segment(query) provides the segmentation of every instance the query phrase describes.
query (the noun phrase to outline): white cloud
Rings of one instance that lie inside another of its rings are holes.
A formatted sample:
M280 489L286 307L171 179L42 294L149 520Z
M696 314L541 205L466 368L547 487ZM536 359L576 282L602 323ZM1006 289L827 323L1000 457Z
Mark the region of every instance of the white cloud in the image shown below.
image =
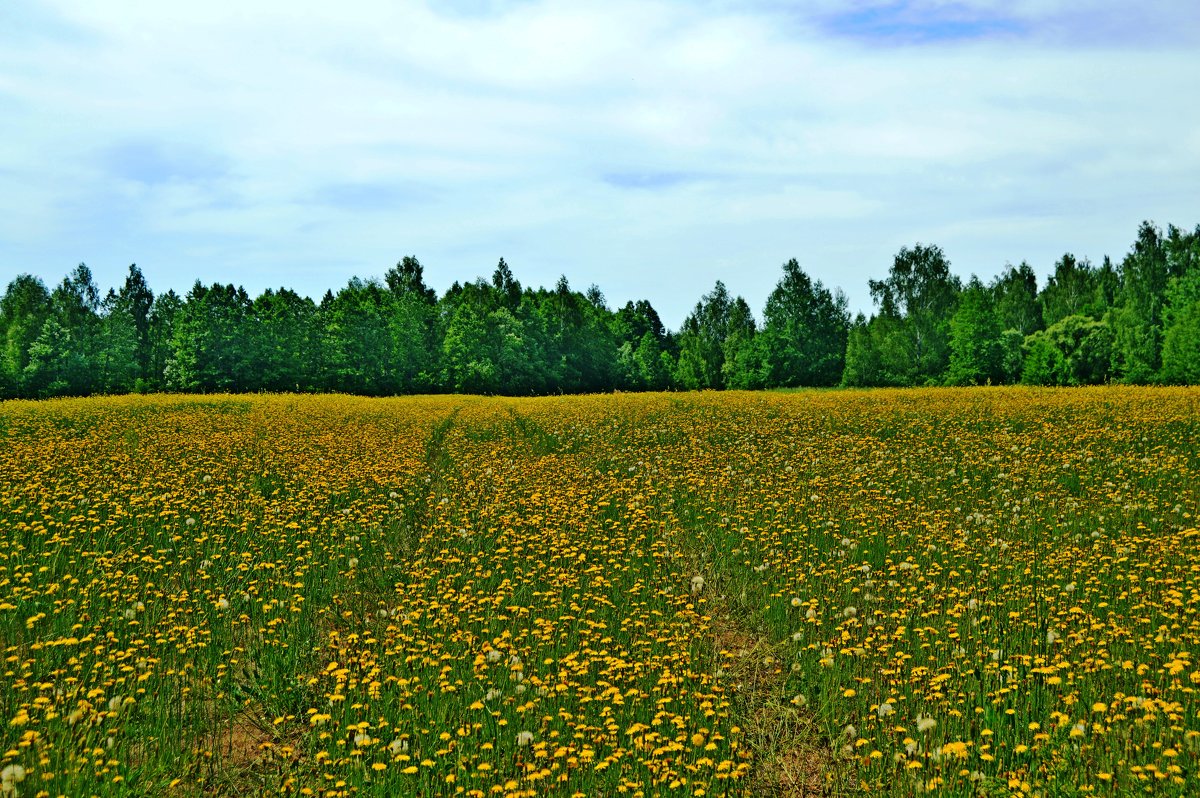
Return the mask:
M242 282L252 291L283 283L317 296L353 275L377 275L403 254L417 253L437 287L487 273L502 254L526 284L550 283L562 272L580 287L597 281L613 302L648 297L673 326L717 277L760 308L784 260L795 255L816 278L845 289L856 306L867 308L866 279L884 274L898 246L919 240L941 244L959 272L993 273L1009 260L1030 259L1044 274L1066 248L1092 257L1124 254L1142 217L1191 225L1200 220L1192 189L1200 175L1200 110L1188 100L1200 75L1194 51L1197 12L1162 2L1134 11L1114 3L944 2L806 5L803 15L786 3L542 2L417 3L215 2L186 5L52 0L0 27L0 183L0 279L28 269L53 282L82 259L109 285L136 259L156 288L186 289L194 278Z

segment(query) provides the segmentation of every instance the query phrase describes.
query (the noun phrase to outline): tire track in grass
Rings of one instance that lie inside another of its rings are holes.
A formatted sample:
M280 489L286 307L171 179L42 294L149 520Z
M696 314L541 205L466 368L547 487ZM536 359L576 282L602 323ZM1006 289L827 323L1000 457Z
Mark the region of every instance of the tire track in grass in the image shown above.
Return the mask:
M214 726L208 747L214 755L192 778L204 775L205 792L219 794L261 794L270 790L273 783L287 784L290 778L302 780L315 776L302 754L305 730L279 725L272 717L288 715L288 707L271 705L260 683L264 677L248 640L241 658L233 661L234 691L241 696L241 705L228 720L216 720L217 710L213 706ZM425 470L401 488L396 500L403 512L400 517L389 522L389 545L397 555L408 554L432 512L431 502L443 496L446 470L453 467L446 441L462 408L460 404L433 427L425 444ZM355 615L369 615L372 607L382 597L390 596L392 583L387 573L371 575L364 569L356 586ZM190 779L171 786L171 795L198 795ZM321 639L336 624L327 617L315 630L311 642ZM403 562L403 556L396 556L392 561Z
M693 570L693 590L705 592L713 624L710 649L715 666L734 687L734 712L745 737L753 763L745 794L754 796L797 797L838 796L850 791L822 725L806 705L787 693L785 641L772 641L767 624L759 615L762 602L750 585L740 584L721 565L722 558L715 548L724 544L707 534L720 511L699 506L695 495L675 489L673 512L685 529L674 535L673 544ZM687 429L694 408L678 399L670 408L667 424Z

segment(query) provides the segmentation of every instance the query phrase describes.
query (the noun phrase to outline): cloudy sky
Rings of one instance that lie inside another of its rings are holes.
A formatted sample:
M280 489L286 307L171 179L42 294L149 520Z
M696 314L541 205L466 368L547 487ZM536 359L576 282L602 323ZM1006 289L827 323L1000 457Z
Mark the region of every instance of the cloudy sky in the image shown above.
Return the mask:
M1200 6L1190 0L1002 0L857 2L764 0L414 0L135 2L131 0L5 0L0 5L0 281L28 271L54 284L79 261L89 263L103 289L119 282L136 261L154 289L185 291L195 279L240 283L253 293L283 285L316 297L355 276L379 276L404 254L418 255L434 288L489 274L502 255L525 285L551 285L562 273L578 289L597 282L613 306L647 297L673 328L718 278L759 311L785 260L794 256L813 277L845 290L853 309L871 310L866 280L885 274L897 249L918 242L940 244L958 274L988 277L1025 258L1044 276L1064 250L1096 260L1126 253L1143 218L1190 228L1200 222Z

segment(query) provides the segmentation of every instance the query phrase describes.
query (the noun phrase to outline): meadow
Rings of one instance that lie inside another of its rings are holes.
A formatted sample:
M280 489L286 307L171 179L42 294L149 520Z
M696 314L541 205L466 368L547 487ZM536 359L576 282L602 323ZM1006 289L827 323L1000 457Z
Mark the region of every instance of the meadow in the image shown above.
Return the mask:
M1070 390L1002 388L760 393L641 394L525 399L450 396L382 399L329 396L128 397L0 403L0 795L570 795L1062 795L1200 795L1200 389L1100 387Z

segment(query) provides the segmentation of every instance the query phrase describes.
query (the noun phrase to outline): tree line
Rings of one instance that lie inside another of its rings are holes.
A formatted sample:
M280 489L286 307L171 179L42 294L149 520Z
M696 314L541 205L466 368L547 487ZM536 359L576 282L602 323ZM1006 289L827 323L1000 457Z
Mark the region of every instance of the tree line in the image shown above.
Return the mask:
M899 250L885 279L869 281L876 313L851 317L844 294L810 278L795 259L787 261L758 322L747 302L718 283L701 297L678 331L668 330L649 301L641 300L610 310L598 286L577 292L562 277L552 289L523 287L502 258L489 279L454 284L440 297L425 284L422 264L406 256L379 280L356 279L317 302L283 287L252 298L241 286L196 283L186 295L154 294L135 264L121 285L102 295L86 265L81 264L52 289L26 273L9 282L0 303L0 397L42 397L156 391L334 391L371 395L448 392L518 395L633 390L999 384L1200 383L1200 224L1191 232L1144 222L1130 251L1118 265L1106 257L1099 266L1065 253L1041 288L1030 264L1009 265L988 284L973 275L964 285L938 246L918 244Z

